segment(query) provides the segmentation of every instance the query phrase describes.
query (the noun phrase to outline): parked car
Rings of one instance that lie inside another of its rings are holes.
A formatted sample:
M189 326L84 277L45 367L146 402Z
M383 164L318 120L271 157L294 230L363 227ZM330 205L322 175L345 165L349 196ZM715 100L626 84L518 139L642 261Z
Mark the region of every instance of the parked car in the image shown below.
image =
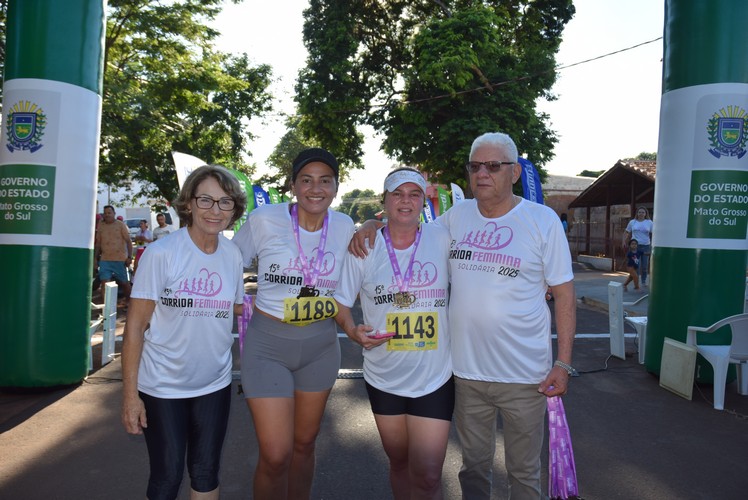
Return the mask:
M133 241L140 230L140 222L144 218L130 218L123 220L128 227L130 236ZM162 212L159 213L164 213L165 217L165 221L171 232L173 232L179 229L179 222L176 216L176 212L172 218L173 209L168 211ZM153 211L150 215L150 221L147 217L145 220L149 220L149 228L152 232L157 225L156 219L157 213Z
M124 221L128 228L129 233L132 241L134 241L135 237L136 237L140 230L140 221L144 219L136 218L131 219L125 219Z

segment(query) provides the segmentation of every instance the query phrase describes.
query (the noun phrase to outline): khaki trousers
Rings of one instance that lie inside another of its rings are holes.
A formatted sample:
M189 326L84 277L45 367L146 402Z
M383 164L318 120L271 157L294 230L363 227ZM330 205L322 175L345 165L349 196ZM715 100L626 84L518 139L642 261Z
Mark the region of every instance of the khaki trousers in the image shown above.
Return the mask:
M462 449L463 462L459 476L464 500L491 499L492 469L496 447L497 413L501 415L503 424L504 450L509 486L509 498L513 500L537 500L546 496L541 493L541 451L544 438L545 415L547 407L546 396L537 392L538 384L518 384L476 381L455 377L456 402L455 407L455 425Z

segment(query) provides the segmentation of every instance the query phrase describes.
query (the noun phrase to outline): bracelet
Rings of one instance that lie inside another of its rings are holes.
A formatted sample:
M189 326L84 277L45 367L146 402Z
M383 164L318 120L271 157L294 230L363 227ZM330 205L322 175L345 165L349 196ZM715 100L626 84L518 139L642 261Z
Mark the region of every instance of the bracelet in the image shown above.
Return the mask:
M557 366L565 370L569 376L571 376L575 373L575 369L570 365L559 360L554 361L554 366Z

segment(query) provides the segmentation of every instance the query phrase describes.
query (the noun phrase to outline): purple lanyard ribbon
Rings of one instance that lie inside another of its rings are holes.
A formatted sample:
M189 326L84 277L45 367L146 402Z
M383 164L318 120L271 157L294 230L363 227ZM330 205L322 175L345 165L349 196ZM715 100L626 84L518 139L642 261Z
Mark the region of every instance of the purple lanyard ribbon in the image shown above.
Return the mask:
M243 351L244 341L246 335L249 322L251 319L253 311L253 296L245 294L243 298L243 303L242 314L238 320L238 328L240 351L240 355Z
M560 397L555 396L547 398L549 430L549 497L553 499L566 499L578 497L578 488L574 458L570 435L563 404Z
M327 239L329 215L326 211L319 243L317 249L316 259L313 266L311 266L302 248L300 240L300 234L298 214L298 208L295 203L291 209L291 217L295 238L302 266L301 270L304 278L304 281L307 286L314 287L319 276Z
M413 272L413 265L416 253L422 234L420 226L417 231L412 251L404 277L402 274L396 257L388 226L384 226L383 233L385 243L397 285L400 292L407 292L408 290Z

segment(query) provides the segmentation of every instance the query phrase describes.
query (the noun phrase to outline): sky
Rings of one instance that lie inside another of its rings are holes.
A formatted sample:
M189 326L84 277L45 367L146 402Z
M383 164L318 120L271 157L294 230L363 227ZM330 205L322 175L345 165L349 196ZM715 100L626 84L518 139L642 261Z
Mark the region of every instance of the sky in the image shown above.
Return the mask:
M662 67L662 40L623 50L662 37L665 1L652 0L575 0L576 14L566 26L556 60L560 67L568 66L595 58L599 59L562 69L551 92L558 97L554 102L538 102L538 109L548 114L550 127L559 137L554 159L544 166L550 174L575 176L583 170L606 170L618 160L657 150ZM240 5L227 3L214 25L222 34L216 46L223 52L247 53L252 64L268 64L272 66L275 80L270 89L279 101L275 102L276 112L262 120L254 119L249 124L257 139L250 144L251 160L259 166L258 176L266 172L262 166L285 131L283 113L294 113L293 95L296 77L307 57L302 37L303 19L302 12L308 5L308 0L284 0L277 2L262 0L244 0ZM339 193L344 194L355 188L380 190L385 174L395 162L379 150L380 140L370 130L362 129L367 138L364 148L364 170L355 170L348 181L341 185Z

